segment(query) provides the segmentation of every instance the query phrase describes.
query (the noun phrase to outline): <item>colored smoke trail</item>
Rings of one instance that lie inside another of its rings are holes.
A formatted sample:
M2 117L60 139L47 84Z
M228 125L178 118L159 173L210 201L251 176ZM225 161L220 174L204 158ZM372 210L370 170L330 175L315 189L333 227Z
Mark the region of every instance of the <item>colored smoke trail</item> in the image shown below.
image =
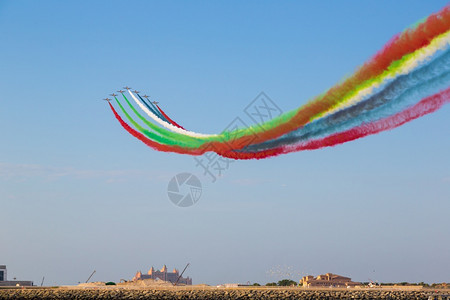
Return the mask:
M245 140L250 136L255 135L254 143L260 143L272 139L277 138L293 130L300 128L312 120L320 116L340 103L341 99L345 98L350 94L359 86L365 82L383 73L389 66L408 54L429 45L433 39L446 32L450 29L450 7L446 7L438 13L430 15L426 20L415 27L406 30L392 39L388 44L371 59L356 71L356 73L342 82L298 109L288 112L265 123L250 127L246 129L239 130L233 135L234 139L226 141L226 145L216 142L212 144L213 148L224 150L228 147L239 149L240 145L245 145Z
M294 151L309 150L307 145L315 145L312 149L330 146L363 137L361 129L373 124L377 128L368 130L372 134L391 129L416 118L410 115L422 116L420 109L424 109L424 115L435 110L419 104L433 96L448 97L448 93L435 94L448 88L450 84L450 55L448 50L450 43L450 9L448 5L438 13L432 15L396 36L352 75L337 85L297 109L288 112L267 122L246 128L219 134L204 134L186 130L174 121L158 106L152 108L139 96L139 101L132 92L128 91L136 104L152 120L148 120L124 97L125 101L136 116L155 132L147 130L137 123L116 99L122 112L135 129L130 126L122 119L118 119L128 132L156 150L196 155L212 151L224 156L239 159L263 158ZM390 126L381 126L383 120ZM342 142L336 143L336 136ZM432 106L439 108L444 104ZM416 109L410 112L411 107ZM118 114L114 111L117 119Z
M116 102L119 106L121 110L129 121L135 127L141 132L149 138L155 141L161 140L160 139L160 137L154 133L149 131L145 129L141 126L134 120L131 117L126 111L119 101L115 97ZM168 141L163 138L162 138L161 142L166 142ZM129 103L127 99L125 97L125 100Z
M364 137L370 135L376 134L380 132L393 129L413 120L436 111L446 104L450 103L450 88L447 89L437 94L428 97L411 107L394 115L377 121L372 123L365 124L347 131L341 132L319 140L307 142L301 145L289 146L283 146L283 153L287 153L300 150L311 150L320 148L333 146Z
M341 100L339 104L322 115L326 116L344 108L348 107L371 95L373 91L388 83L393 80L398 76L407 74L413 71L421 65L427 63L441 51L448 50L450 43L450 32L446 32L432 40L429 45L419 49L412 53L406 55L399 60L392 64L379 76L365 82L359 86L347 97Z
M182 129L162 120L159 118L148 109L144 106L142 104L134 95L129 89L128 91L129 93L133 99L138 105L148 116L161 125L166 128L173 131L174 132L182 134L193 137L198 137L198 138L214 136L215 135L197 133L195 132L189 131Z
M186 147L190 147L193 148L198 147L201 143L200 141L192 137L170 131L164 128L158 126L152 123L147 120L140 114L138 112L132 105L128 100L124 94L122 94L123 98L124 98L128 105L133 111L148 127L156 132L160 135L167 138L166 143L164 144L171 145L182 145ZM135 98L133 98L140 108L145 112L150 108L147 104L147 109ZM132 119L131 123L135 122L131 117L121 106L121 111L125 114L128 120ZM145 134L143 130L142 131L140 126L136 127L140 132ZM160 119L161 122L166 122L162 119ZM115 99L117 102L118 100L116 97ZM162 141L161 139L157 141Z
M143 117L134 107L128 100L124 94L121 94L131 109L138 118L142 120L148 127L156 132L163 137L167 138L163 144L170 145L176 145L183 146L189 148L195 148L202 144L204 141L193 137L168 130L164 128L158 126L150 122ZM120 106L121 110L125 115L128 120L134 125L136 122L125 110L122 106ZM145 112L149 112L135 97L133 98L138 105ZM147 135L146 131L140 125L135 126L140 132ZM161 118L159 122L165 122ZM118 103L119 100L116 97L115 99ZM160 139L157 141L162 142L162 140ZM186 153L190 153L188 150Z
M143 104L154 114L164 121L168 122L167 121L162 115L154 106L151 102L152 101L148 101L148 104L138 93L137 95Z
M161 144L170 145L186 146L190 145L199 146L199 143L194 139L190 138L186 138L178 139L171 134L165 135L159 135L149 131L144 128L137 123L126 111L120 103L116 97L114 97L121 110L128 120L142 133L149 138ZM158 133L164 133L164 131L161 131L161 128L150 122L143 117L131 104L124 94L123 97L128 105L132 110L138 117L142 121L150 128L154 130Z
M246 152L253 151L259 151L271 148L279 147L285 144L290 144L313 138L315 139L354 127L361 125L363 123L369 123L381 118L394 114L402 110L439 90L445 89L450 84L450 50L436 59L431 63L409 74L401 76L393 81L384 89L365 100L353 106L307 124L303 127L284 136L258 145L251 145L242 150Z
M114 115L119 122L122 127L130 134L148 146L156 150L164 152L171 152L183 154L199 155L204 154L195 149L187 150L180 147L161 144L150 139L141 133L135 130L124 121L117 112L114 108L111 103L108 103Z
M450 88L431 96L424 99L412 107L395 115L368 124L364 124L358 127L342 132L331 135L321 139L308 141L295 145L289 145L258 152L230 152L223 154L226 157L236 159L261 159L294 152L308 150L314 150L326 147L330 147L334 146L388 130L391 130L413 120L436 111L446 104L450 103Z
M169 122L177 127L182 129L185 130L185 129L170 118L168 116L157 104L155 104L157 108L160 112Z

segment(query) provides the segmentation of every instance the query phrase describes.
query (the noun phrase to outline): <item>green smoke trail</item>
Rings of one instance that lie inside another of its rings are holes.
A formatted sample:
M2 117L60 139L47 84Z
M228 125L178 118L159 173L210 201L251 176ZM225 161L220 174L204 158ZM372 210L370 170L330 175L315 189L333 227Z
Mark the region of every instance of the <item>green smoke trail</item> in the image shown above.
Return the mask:
M294 117L302 116L307 116L310 121L319 118L329 111L347 103L353 97L363 90L373 85L377 86L383 84L385 80L398 76L403 68L414 61L421 53L422 48L419 48L414 51L396 60L392 60L387 68L380 73L369 71L370 75L365 80L361 80L355 75L342 81L342 83L348 83L349 89L343 88L339 84L335 90L330 89L325 93L314 98L303 106L285 113L273 119L261 124L257 124L250 127L229 132L223 132L217 136L207 137L192 137L166 130L147 121L146 124L153 124L150 128L158 132L162 136L159 141L163 141L169 145L178 145L191 148L198 147L208 142L227 142L232 139L236 139L262 133L266 131L273 130L282 125L296 129L296 124L292 121ZM314 114L310 115L309 108L322 104L323 103L325 108ZM126 100L135 113L137 112L128 100ZM136 122L130 120L130 116L126 114L127 118L136 126ZM357 74L364 68L362 67L354 74ZM141 120L146 119L141 116L137 115ZM144 129L139 125L138 130ZM435 36L433 41L439 38ZM333 94L327 94L332 90ZM123 107L120 108L124 111Z
M154 140L163 144L170 145L177 145L183 147L192 148L196 148L202 144L201 142L192 137L187 136L170 131L156 125L144 118L130 102L123 93L122 95L128 105L139 118L151 129L162 135L160 140ZM135 127L140 131L145 134L146 133L139 128L146 129Z
M144 128L137 123L128 113L116 97L114 97L122 112L126 117L131 124L141 132L149 138L157 142L168 145L171 145L173 141L163 136L158 135Z

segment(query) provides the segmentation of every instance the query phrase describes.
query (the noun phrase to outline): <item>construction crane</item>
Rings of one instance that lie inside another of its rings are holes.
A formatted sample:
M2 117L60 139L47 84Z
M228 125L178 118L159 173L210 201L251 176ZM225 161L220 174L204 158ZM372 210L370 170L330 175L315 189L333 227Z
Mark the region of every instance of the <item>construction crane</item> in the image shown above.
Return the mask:
M85 283L89 283L88 282L91 278L96 272L96 270L94 270L88 278Z
M177 281L172 285L176 286L178 283L180 279L184 273L186 269L187 269L190 264L191 263L187 263L187 264L182 272L177 279Z

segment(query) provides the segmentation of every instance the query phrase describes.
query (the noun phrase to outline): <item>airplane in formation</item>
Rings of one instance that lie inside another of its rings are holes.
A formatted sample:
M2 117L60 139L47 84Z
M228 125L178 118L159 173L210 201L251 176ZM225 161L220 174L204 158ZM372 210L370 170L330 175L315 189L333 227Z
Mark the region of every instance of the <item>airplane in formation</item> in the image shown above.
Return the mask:
M131 88L127 86L126 86L122 88L126 90L131 90ZM120 90L116 92L123 94L126 91L122 90ZM117 94L113 93L111 94L109 95L116 98ZM147 99L151 96L145 95L142 96L142 97ZM156 105L160 103L156 101L155 101L151 102ZM134 93L139 94L140 92L136 90L135 89ZM103 99L109 101L112 99L105 98L107 99Z
M103 100L110 102L112 100L109 98L104 98Z

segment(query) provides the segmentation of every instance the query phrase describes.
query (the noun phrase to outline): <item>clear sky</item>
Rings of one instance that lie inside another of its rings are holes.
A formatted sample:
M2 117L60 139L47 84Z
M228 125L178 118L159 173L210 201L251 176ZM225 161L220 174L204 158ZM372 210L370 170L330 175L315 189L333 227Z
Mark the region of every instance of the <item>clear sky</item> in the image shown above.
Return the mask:
M185 274L193 277L194 283L269 282L288 277L297 281L301 275L331 272L349 276L355 280L448 282L450 259L450 171L449 106L394 130L339 146L311 152L300 152L261 161L234 162L214 184L197 168L193 157L155 152L126 133L120 126L102 98L126 85L151 95L176 120L187 128L198 132L221 132L236 116L245 119L244 109L262 90L284 111L296 108L341 80L383 46L394 34L446 5L446 1L123 1L4 1L0 2L0 85L2 92L0 99L0 264L7 264L9 277L40 282L45 275L45 284L75 284L86 279L93 270L98 270L92 280L131 279L137 270L145 272L152 266L182 269L187 262L192 263ZM195 173L204 185L200 202L189 208L180 208L169 202L166 186L172 177L181 172Z

